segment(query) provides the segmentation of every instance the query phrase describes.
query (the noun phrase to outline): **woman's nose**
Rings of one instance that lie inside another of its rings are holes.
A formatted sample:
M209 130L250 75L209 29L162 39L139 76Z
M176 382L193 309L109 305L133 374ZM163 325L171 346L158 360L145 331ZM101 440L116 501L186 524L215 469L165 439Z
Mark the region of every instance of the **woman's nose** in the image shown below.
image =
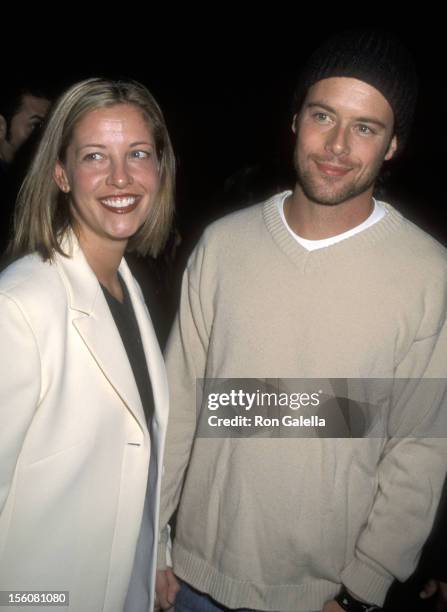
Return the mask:
M110 168L110 172L107 180L107 184L111 184L121 188L125 187L133 182L133 178L126 161L112 160Z

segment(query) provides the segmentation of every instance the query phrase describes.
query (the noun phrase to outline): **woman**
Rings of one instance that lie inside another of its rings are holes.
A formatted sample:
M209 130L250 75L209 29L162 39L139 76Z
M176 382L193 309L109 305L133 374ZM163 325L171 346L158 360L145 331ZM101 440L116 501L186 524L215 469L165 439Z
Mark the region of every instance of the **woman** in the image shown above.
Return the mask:
M126 249L156 256L168 235L173 209L174 158L165 122L156 101L140 84L91 79L72 86L55 105L19 196L12 253L16 260L0 278L0 591L69 591L70 610L84 612L139 610L146 612L153 606L154 557L161 465L168 408L168 392L163 361L142 295L123 258Z

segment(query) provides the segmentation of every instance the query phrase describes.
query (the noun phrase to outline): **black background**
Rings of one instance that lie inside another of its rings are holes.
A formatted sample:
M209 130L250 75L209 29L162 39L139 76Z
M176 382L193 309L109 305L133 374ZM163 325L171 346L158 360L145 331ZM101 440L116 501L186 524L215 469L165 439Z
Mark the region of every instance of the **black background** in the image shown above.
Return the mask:
M413 16L408 5L399 18L390 18L387 10L377 5L357 7L370 19L359 19L355 11L347 17L340 13L340 6L306 5L290 8L271 6L261 14L259 7L209 8L165 6L163 16L151 5L129 5L79 7L59 6L57 14L52 14L53 26L37 12L32 30L15 37L4 53L3 88L14 82L32 81L48 86L56 93L79 79L95 76L136 79L145 84L155 96L164 110L177 158L177 221L183 234L196 233L204 223L241 203L245 194L247 201L293 184L290 161L292 145L290 102L301 65L312 50L329 35L345 27L378 25L396 33L413 52L420 78L420 95L413 134L408 147L401 159L391 163L386 198L422 226L444 242L447 238L447 217L443 200L445 131L444 122L445 75L444 26L435 14L425 15L419 5ZM255 194L248 194L245 182L234 188L235 178L251 167L250 183L256 185ZM94 20L90 13L95 7L108 14Z

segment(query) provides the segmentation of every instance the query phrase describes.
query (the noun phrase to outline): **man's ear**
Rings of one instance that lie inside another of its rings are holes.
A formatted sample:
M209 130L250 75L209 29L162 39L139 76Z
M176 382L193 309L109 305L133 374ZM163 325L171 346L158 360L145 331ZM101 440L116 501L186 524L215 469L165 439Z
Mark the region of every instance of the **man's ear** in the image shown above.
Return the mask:
M62 163L58 160L55 165L53 173L53 177L56 183L62 192L67 193L70 191L70 187L68 177L65 169Z
M4 116L0 114L0 142L6 140L7 130L7 124L6 120Z
M294 114L292 122L292 130L295 135L296 135L297 131L297 127L298 115L296 114Z
M386 161L390 160L395 155L397 148L398 144L397 143L397 138L395 134L391 140L391 141L384 159Z

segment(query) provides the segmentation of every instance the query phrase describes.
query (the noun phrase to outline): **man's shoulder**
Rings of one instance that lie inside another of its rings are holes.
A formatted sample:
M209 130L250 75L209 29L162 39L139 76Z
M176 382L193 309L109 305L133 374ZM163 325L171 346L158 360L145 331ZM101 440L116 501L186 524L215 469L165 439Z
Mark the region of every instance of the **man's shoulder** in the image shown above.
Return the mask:
M264 211L270 207L274 207L284 196L283 192L275 195L267 199L231 213L213 222L205 229L200 242L207 244L211 243L217 240L220 243L230 241L235 237L247 240L251 238L258 239L259 233L265 231L266 227L264 219Z
M438 265L442 267L447 267L447 248L444 246L432 236L412 221L403 216L402 220L400 236L397 246L407 253L409 257L416 259L422 263L425 261L430 265Z
M249 259L257 258L263 249L268 249L271 241L265 219L265 211L273 208L282 194L278 194L269 199L229 214L212 223L206 228L190 256L186 268L195 273L200 271L200 275L210 273L212 277L218 274L231 274Z
M226 215L208 225L204 231L202 239L206 241L212 240L217 237L221 238L231 232L244 233L251 227L253 223L258 224L262 221L262 210L265 202L261 202L236 211Z

